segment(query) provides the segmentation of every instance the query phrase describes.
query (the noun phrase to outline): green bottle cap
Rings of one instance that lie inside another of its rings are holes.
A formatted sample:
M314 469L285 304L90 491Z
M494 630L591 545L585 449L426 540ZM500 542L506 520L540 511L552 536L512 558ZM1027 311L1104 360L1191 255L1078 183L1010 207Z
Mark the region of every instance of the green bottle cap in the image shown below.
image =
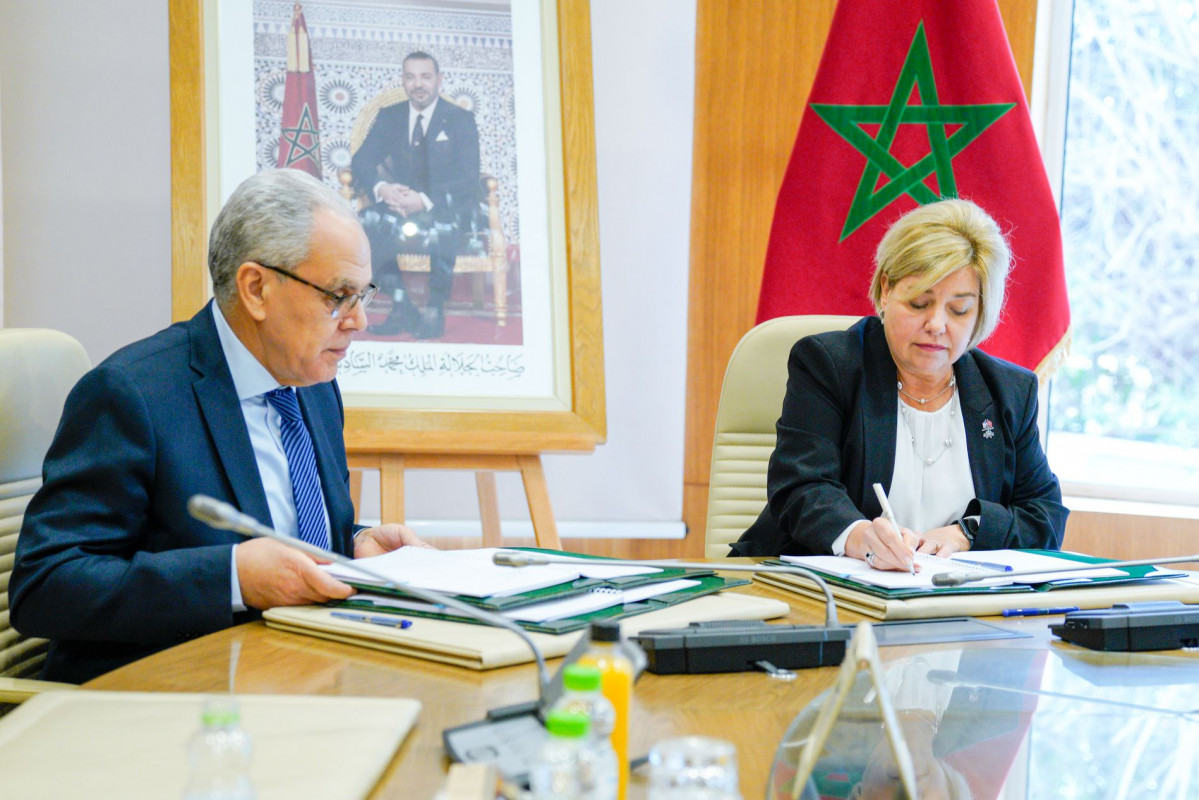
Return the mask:
M590 719L584 714L559 709L555 709L550 712L546 719L546 726L550 734L557 737L573 739L585 737L589 733Z
M240 713L236 700L229 698L210 698L204 702L201 714L201 723L207 727L226 727L236 725L240 722Z
M601 687L602 673L597 667L576 663L566 667L563 673L563 684L566 689L574 691L585 692L599 691Z

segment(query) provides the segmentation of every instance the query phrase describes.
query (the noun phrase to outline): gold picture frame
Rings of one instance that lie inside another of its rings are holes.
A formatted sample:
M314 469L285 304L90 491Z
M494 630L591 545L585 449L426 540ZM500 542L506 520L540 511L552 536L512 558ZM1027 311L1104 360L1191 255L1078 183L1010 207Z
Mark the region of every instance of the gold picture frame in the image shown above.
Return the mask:
M550 18L556 18L563 182L562 225L564 232L569 371L569 408L562 410L512 409L474 410L457 401L433 408L347 407L345 431L346 447L349 454L536 454L548 451L589 451L606 438L606 419L603 352L589 3L585 0L545 0ZM169 0L172 151L172 320L190 319L209 298L206 262L207 233L211 216L209 182L215 172L208 144L210 137L205 109L212 100L211 87L206 86L206 61L213 58L211 37L205 37L213 0Z

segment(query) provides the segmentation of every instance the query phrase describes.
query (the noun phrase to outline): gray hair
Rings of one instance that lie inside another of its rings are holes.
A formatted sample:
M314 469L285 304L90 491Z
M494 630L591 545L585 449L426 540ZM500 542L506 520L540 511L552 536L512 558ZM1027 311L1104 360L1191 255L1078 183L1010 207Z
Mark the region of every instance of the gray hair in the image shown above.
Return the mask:
M215 298L224 310L236 296L236 274L240 265L249 261L291 270L308 259L315 214L319 208L357 221L357 217L339 194L309 174L293 169L272 169L259 172L244 180L233 192L216 218L210 235L208 260Z
M910 296L921 294L958 269L969 268L978 278L980 285L980 309L968 347L973 348L990 335L999 323L1011 261L1010 249L997 223L979 206L965 199L946 199L918 207L901 217L888 229L877 248L876 267L869 294L877 312L881 310L883 279L893 286L905 277L917 276L910 290Z

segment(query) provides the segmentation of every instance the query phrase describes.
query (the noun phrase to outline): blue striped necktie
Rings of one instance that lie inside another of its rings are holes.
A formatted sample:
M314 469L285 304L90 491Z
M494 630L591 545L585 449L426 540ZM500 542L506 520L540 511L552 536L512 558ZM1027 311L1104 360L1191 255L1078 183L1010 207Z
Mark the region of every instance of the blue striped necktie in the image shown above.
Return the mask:
M279 388L263 395L281 416L281 438L289 470L297 519L299 538L311 544L329 549L329 538L325 518L323 500L311 438L303 420L295 392L289 388Z

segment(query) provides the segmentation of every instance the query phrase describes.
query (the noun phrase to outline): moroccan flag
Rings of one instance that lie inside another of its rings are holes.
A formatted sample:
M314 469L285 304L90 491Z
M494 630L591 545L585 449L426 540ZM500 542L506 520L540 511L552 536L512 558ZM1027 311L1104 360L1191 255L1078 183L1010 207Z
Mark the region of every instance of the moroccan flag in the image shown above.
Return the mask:
M292 26L287 36L287 67L277 167L288 167L304 170L320 180L322 176L315 80L309 45L309 38L301 4L297 2L293 8Z
M1008 236L1014 259L1001 324L982 349L1048 376L1063 356L1068 341L1069 319L1058 215L1031 126L1027 104L995 0L840 0L777 201L758 307L758 321L791 314L873 314L868 292L876 246L889 225L912 208L951 196L972 200L988 212Z

